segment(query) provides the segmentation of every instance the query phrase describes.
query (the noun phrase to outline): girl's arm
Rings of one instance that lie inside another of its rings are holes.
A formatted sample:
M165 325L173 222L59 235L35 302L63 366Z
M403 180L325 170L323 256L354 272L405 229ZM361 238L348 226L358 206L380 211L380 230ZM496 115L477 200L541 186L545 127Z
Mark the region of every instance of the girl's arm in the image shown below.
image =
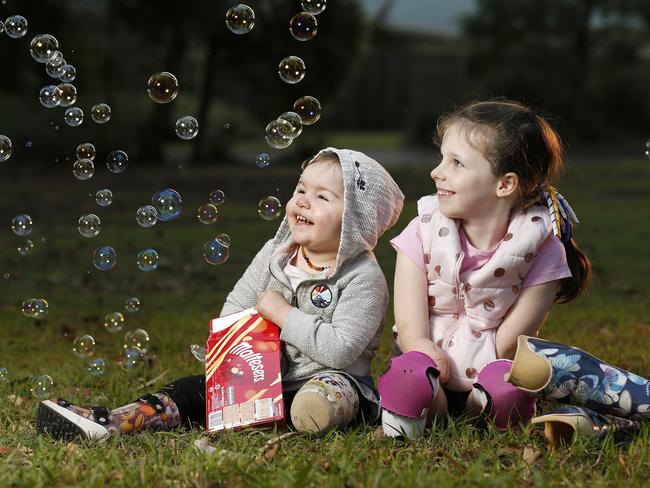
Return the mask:
M507 313L496 334L497 359L513 359L516 351L518 335L525 335L536 336L547 316L557 293L559 280L555 280L521 289L519 297Z
M428 355L435 361L440 373L440 381L444 383L449 379L449 367L447 354L431 340L429 322L428 299L428 286L426 274L406 255L398 251L396 263L394 286L394 305L395 319L398 331L400 348L402 352L419 351Z

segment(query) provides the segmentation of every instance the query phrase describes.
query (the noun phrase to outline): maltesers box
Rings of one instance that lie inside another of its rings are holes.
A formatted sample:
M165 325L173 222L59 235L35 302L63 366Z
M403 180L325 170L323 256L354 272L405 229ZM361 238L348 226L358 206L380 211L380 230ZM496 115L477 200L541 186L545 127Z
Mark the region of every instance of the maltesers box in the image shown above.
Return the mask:
M252 308L236 313L211 320L211 332L207 342L205 363L206 371L206 422L208 431L213 432L229 428L258 427L274 425L284 426L284 408L281 378L281 352L278 326L262 317Z

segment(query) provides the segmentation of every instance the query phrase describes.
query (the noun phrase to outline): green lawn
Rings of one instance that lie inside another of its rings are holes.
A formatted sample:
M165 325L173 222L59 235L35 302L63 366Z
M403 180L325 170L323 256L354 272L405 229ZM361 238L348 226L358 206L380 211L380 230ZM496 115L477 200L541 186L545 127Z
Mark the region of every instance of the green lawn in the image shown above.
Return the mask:
M0 182L0 222L4 222L0 236L0 368L7 367L10 381L0 387L0 486L246 486L250 485L327 486L419 486L498 485L581 486L646 485L650 475L649 433L646 428L630 446L599 445L579 439L573 447L552 455L547 451L540 429L504 433L480 431L460 420L438 427L417 442L403 442L379 437L372 426L320 438L296 435L266 446L281 433L261 430L222 434L209 440L220 452L211 456L198 452L192 445L205 434L198 430L116 437L103 444L64 445L36 434L34 423L37 400L28 393L33 375L48 374L57 382L51 395L86 404L117 406L183 375L200 373L202 366L189 353L189 344L204 342L209 320L219 312L223 298L264 240L273 235L278 222L263 222L256 214L257 201L265 195L276 194L285 202L297 175L286 168L253 171L228 168L131 168L123 175L100 174L85 182L75 181L65 162L43 173L27 168L5 171ZM650 239L650 167L645 159L622 161L577 162L569 166L559 187L581 218L576 237L594 262L595 276L589 294L574 303L554 307L541 336L579 346L611 362L650 376L650 261L647 256ZM409 199L399 223L380 243L376 253L391 284L395 257L387 241L414 216L416 198L433 190L425 165L394 173ZM143 229L135 223L135 212L155 191L171 186L184 196L184 213L178 220ZM127 374L115 365L124 331L144 327L151 335L151 351L144 366ZM71 350L75 336L91 333L97 341L97 355L109 361L109 373L100 380L89 375ZM213 268L202 260L202 243L219 233L228 233L233 241L228 263ZM34 249L30 256L20 256L15 249L20 240L8 228L12 216L27 212L34 220ZM133 295L142 299L140 312L126 315L126 328L119 334L110 334L101 326L105 313L123 310L124 301ZM218 187L228 195L217 223L208 227L196 221L196 209ZM92 268L91 253L99 244L111 244L118 252L118 268L105 273ZM47 299L50 312L45 320L34 321L20 314L20 302L33 296ZM75 226L81 213L98 213L104 225L99 237L82 239ZM134 262L138 249L154 246L161 254L160 269L151 273L139 272ZM379 356L372 366L376 376L385 366L391 345L387 327ZM94 191L106 187L114 191L114 204L102 209L94 203ZM391 309L385 320L392 325Z

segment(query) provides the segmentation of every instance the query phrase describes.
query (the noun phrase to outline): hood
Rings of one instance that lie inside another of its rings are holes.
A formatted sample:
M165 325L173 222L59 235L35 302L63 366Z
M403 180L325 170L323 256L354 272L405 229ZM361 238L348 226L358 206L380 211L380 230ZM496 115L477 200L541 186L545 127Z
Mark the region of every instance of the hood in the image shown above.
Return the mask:
M341 238L337 255L336 265L329 275L334 275L345 261L362 253L371 251L375 248L378 238L396 223L402 209L404 196L398 186L387 171L377 161L358 151L328 147L318 153L329 151L337 154L341 165L344 183L344 207L342 221ZM293 244L286 214L274 238L280 244Z

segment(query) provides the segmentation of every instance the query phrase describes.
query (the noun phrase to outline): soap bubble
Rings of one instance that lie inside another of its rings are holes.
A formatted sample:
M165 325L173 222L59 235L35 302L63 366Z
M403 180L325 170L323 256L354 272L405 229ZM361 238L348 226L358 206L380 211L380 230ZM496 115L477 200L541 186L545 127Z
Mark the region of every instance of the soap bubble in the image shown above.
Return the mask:
M76 102L77 98L77 91L75 86L69 83L63 83L58 85L60 96L60 105L63 107L70 107ZM83 117L83 111L82 114Z
M120 150L116 150L109 153L106 158L106 164L109 171L116 174L123 173L129 165L128 156L124 151Z
M132 347L136 347L141 350L143 354L147 353L150 340L149 334L143 329L138 328L132 331L128 331L124 336L123 347L125 350Z
M60 50L55 50L49 55L47 60L53 59L55 58L59 58L63 59L63 55Z
M191 116L185 116L178 119L175 125L175 132L181 139L186 140L190 140L194 138L198 133L199 128L197 120Z
M190 350L193 356L200 362L204 363L205 361L206 347L203 345L194 344L190 346Z
M270 164L270 156L266 153L261 153L257 155L256 160L256 165L260 168L265 168L269 166Z
M12 152L12 144L10 139L4 135L0 135L0 162L4 162L11 156Z
M281 61L278 68L278 73L283 82L290 84L295 84L301 81L304 77L306 73L306 67L304 61L300 58L296 56L288 56Z
M106 315L104 319L104 326L106 330L112 333L119 332L123 328L125 321L124 316L119 312L113 312Z
M75 339L73 345L73 353L80 358L85 359L89 357L94 355L95 351L95 339L90 335L83 335Z
M216 222L218 218L218 210L216 206L210 203L202 205L200 207L199 205L197 218L203 224L212 224Z
M165 221L171 221L178 217L181 213L182 209L181 210L182 199L179 193L172 189L166 189L152 196L152 203L158 214L158 219Z
M26 317L36 319L41 319L48 315L48 304L46 300L37 298L31 298L22 302L21 309L22 312Z
M87 370L89 374L95 377L101 377L105 375L107 371L107 365L104 359L100 358L96 358L91 361L87 364Z
M140 307L140 302L139 298L135 297L130 297L132 298L128 298L125 302L125 310L130 313L134 313L138 311Z
M96 155L96 151L94 145L90 143L83 143L78 145L76 150L76 154L79 159L83 159L94 160Z
M1 369L0 367L0 384L8 382L8 372L7 368L2 367ZM3 30L0 30L0 34L2 31ZM1 25L3 23L1 22L0 22Z
M112 201L113 196L111 190L107 189L103 189L96 192L96 201L98 205L102 207L106 207L110 205Z
M42 400L47 399L51 397L51 392L54 386L54 382L49 375L40 375L32 379L32 383L31 392L35 397Z
M4 31L4 22L2 21L0 21L0 33L3 33Z
M80 125L83 123L84 115L82 110L78 107L71 107L65 110L64 119L66 123L70 126L75 127Z
M230 239L229 235L225 234L220 234L216 236L215 239L219 240L221 244L227 247L229 247L231 243L231 239Z
M229 252L230 240L228 236L224 234L216 236L214 239L207 241L204 245L204 258L209 264L218 265L225 263L229 256Z
M138 253L137 258L137 262L138 268L142 271L147 272L156 270L158 268L159 256L157 251L153 249L149 248L143 250Z
M323 12L326 8L327 0L302 0L301 5L304 11L309 13L313 15L317 15Z
M253 9L247 5L243 4L239 4L229 9L226 14L226 25L229 30L235 34L241 35L249 32L253 29L255 22L255 15Z
M216 190L212 192L211 191L209 198L211 203L216 206L219 206L223 204L225 200L225 195L223 191L221 190Z
M63 82L73 82L76 77L76 69L73 65L65 64L60 70L59 79Z
M78 159L73 165L73 173L76 178L80 180L86 180L92 177L94 173L94 163L88 159Z
M60 55L53 55L48 58L45 64L46 72L50 77L55 78L59 78L63 74L63 70L66 64L66 61L58 51L55 51Z
M291 34L296 40L303 41L307 41L311 39L316 35L318 27L316 18L311 13L302 12L294 15L290 21L290 30Z
M154 102L163 104L164 103L168 103L175 99L179 90L179 86L177 78L172 74L168 72L160 72L151 76L148 81L148 95Z
M266 133L265 140L269 146L275 149L282 149L287 147L292 143L292 139L288 135L292 133L293 128L290 123L285 120L278 120L276 119L268 124L266 128Z
M39 100L42 105L47 108L52 108L58 106L61 102L61 93L60 89L56 86L52 85L46 85L40 90L39 95Z
M320 103L316 98L309 96L304 96L295 101L293 106L294 112L298 114L301 117L303 125L312 125L320 119L321 113L321 107Z
M105 245L98 248L94 251L93 260L94 265L98 270L102 271L106 271L112 269L116 266L117 262L117 255L115 250L109 246Z
M123 355L120 361L120 367L126 371L130 371L138 367L142 364L144 354L142 350L135 346L133 346L124 350Z
M263 219L269 221L277 219L281 214L282 204L276 197L272 196L268 196L259 201L258 207L259 205L258 213Z
M81 216L78 221L78 230L80 234L84 237L89 238L97 236L100 232L101 228L101 223L100 219L97 215L93 214L87 214Z
M94 105L91 109L91 116L92 120L96 123L101 124L105 123L109 121L111 117L111 110L110 106L104 103L100 103Z
M137 223L141 226L146 228L151 227L156 224L158 219L158 215L157 211L152 205L146 205L139 208L136 214Z
M646 143L646 149L645 154L650 160L650 138ZM1 155L1 151L0 149L0 153ZM2 161L1 157L0 160L1 161Z
M17 249L18 253L22 255L23 256L30 254L33 249L34 245L32 240L28 239L22 243L18 244Z
M48 59L51 54L59 48L58 40L54 36L47 34L39 34L33 38L30 44L30 52L33 58L38 62L44 64Z
M302 128L303 124L301 116L294 112L290 111L284 113L278 117L278 120L285 120L290 124L292 128L291 133L287 136L293 139L299 136L302 132Z
M12 38L17 39L23 37L27 32L28 25L27 21L23 16L19 15L14 15L7 18L4 24L4 29L7 35Z
M28 235L31 233L33 224L32 220L30 216L25 214L16 216L12 220L11 227L13 232L17 235L23 237Z

